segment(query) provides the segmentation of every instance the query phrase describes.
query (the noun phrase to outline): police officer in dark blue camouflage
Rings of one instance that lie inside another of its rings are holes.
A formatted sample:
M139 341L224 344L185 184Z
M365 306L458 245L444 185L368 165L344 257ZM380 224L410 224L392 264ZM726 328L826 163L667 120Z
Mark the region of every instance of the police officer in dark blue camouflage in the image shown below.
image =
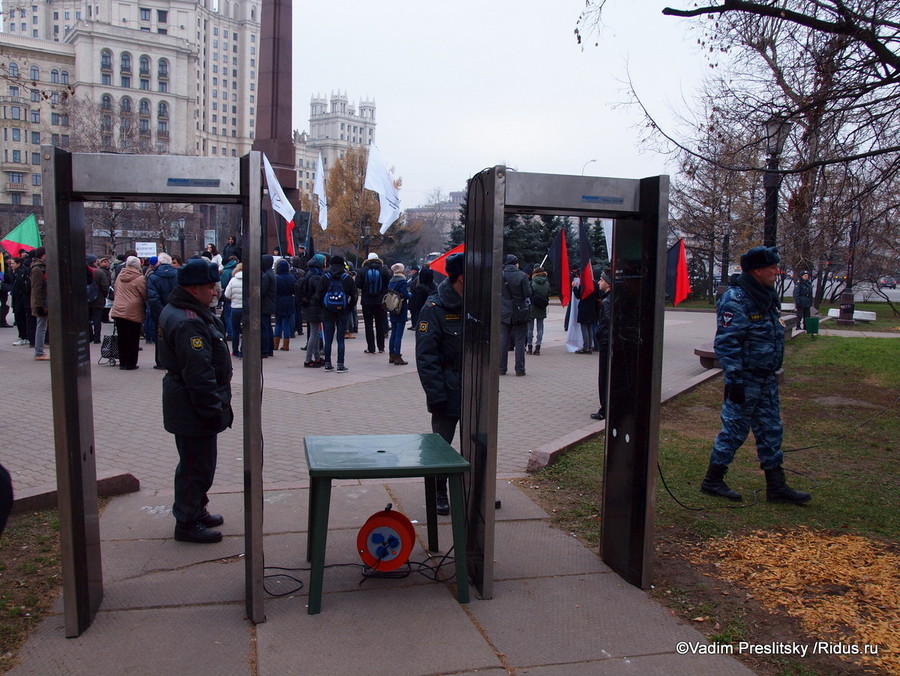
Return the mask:
M416 337L416 359L417 369L426 397L427 408L431 415L432 430L448 442L452 443L461 412L462 330L462 295L464 280L464 253L455 253L447 258L446 267L447 279L441 282L435 293L428 298L419 314ZM436 488L436 503L437 513L443 515L449 514L446 477L438 477Z
M179 541L199 543L219 542L222 538L221 531L211 530L225 521L221 515L209 513L207 493L213 482L217 460L217 435L232 425L231 390L232 366L223 325L210 307L216 297L216 285L219 281L218 265L201 258L190 260L177 271L178 285L171 293L160 315L158 329L160 363L168 371L163 379L163 420L165 429L174 435L179 458L174 480L175 494L172 512L176 520L174 538Z
M717 303L717 331L714 346L717 357L724 372L725 392L721 415L722 429L714 442L709 467L700 489L705 493L740 502L742 496L725 483L724 476L737 450L745 441L751 428L756 440L757 456L766 477L766 495L769 502L803 503L812 499L808 493L793 490L785 482L781 447L783 432L776 372L782 366L785 326L780 317L780 300L774 288L779 270L780 259L776 247L756 246L741 256L741 271Z

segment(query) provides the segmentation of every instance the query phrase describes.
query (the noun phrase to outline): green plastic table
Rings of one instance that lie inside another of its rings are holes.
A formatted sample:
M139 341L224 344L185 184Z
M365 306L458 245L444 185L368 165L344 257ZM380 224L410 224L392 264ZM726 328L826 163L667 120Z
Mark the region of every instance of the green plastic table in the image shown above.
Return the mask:
M463 458L439 434L418 434L323 436L304 436L305 453L311 482L309 500L307 559L311 564L308 614L318 614L321 609L325 555L332 479L381 479L415 477L425 477L428 547L432 552L438 549L437 519L434 491L436 477L445 474L448 478L458 603L469 603L463 475L470 467L469 462Z

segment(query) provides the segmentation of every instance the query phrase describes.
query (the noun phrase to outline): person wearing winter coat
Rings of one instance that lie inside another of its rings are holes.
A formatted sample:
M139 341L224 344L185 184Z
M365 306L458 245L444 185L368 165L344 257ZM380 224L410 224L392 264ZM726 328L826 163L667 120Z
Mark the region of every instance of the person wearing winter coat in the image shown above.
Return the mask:
M222 313L221 318L227 333L227 339L231 340L231 303L228 299L224 297L224 290L227 286L235 269L239 262L236 256L230 256L226 261L223 267L220 277L221 288L223 292L222 297Z
M372 252L368 256L363 266L359 271L356 278L356 283L362 308L367 346L365 352L373 355L376 351L384 353L387 324L386 313L381 304L391 276L376 253Z
M593 342L593 328L598 320L598 314L599 294L596 281L589 294L584 294L585 286L579 278L573 285L573 293L579 300L576 320L581 329L583 341L583 347L575 352L581 354L591 354Z
M324 309L320 303L315 302L315 297L318 291L325 263L325 257L321 254L315 254L308 261L306 274L298 280L295 289L296 301L302 308L302 318L308 325L308 338L304 368L317 368L325 365L322 341L322 325Z
M336 255L331 258L329 270L322 275L314 301L323 307L323 317L325 348L325 361L324 370L330 372L335 370L331 360L333 342L337 336L337 373L343 373L349 370L345 364L345 339L349 313L354 310L357 300L357 291L355 283L345 268L343 256ZM345 305L343 309L330 310L325 304L325 300L333 281L339 281L345 298Z
M177 285L177 270L171 265L172 260L170 255L162 252L158 257L158 263L154 272L146 277L147 285L147 301L152 327L158 327L159 316L168 301L168 297ZM159 360L158 346L154 346L155 368L160 370L163 368Z
M286 259L280 259L275 266L276 289L275 308L274 350L289 351L291 337L293 333L295 308L294 291L296 283L296 278L290 271L290 264Z
M243 314L243 277L242 264L238 263L231 273L229 281L224 292L224 296L229 302L231 309L231 314L230 319L231 323L230 332L231 330L232 356L238 357L242 357L242 350L241 337L242 333L241 326Z
M798 322L798 329L806 330L806 321L810 315L810 309L813 303L814 298L812 285L809 273L805 270L801 275L799 280L795 283L793 293Z
M46 361L50 358L45 353L44 346L48 322L49 310L48 306L45 257L46 253L45 247L38 247L31 251L32 262L30 271L31 289L31 311L36 320L34 348L34 360L41 361Z
M275 257L270 254L263 254L261 258L261 274L262 272L260 291L261 313L261 357L266 358L274 355L274 337L272 323L272 317L276 309L276 279L273 267Z
M532 302L530 308L527 338L527 354L539 355L544 331L544 321L547 316L547 307L549 303L550 291L550 285L547 273L540 265L533 269L531 282L532 294Z
M410 287L412 295L409 304L409 310L411 317L411 323L410 330L415 330L418 324L418 316L428 297L436 292L436 286L434 282L434 272L431 268L427 267L422 269L416 277L415 285Z
M120 364L119 368L123 370L133 370L138 368L138 358L140 343L140 333L145 317L145 304L147 300L147 285L146 278L142 272L140 259L130 255L115 280L113 307L110 314L114 321L117 333Z
M228 261L233 255L239 263L242 258L242 254L241 247L236 243L236 239L233 235L228 237L226 245L222 249L221 254L223 261ZM227 284L224 281L223 284Z
M526 273L519 269L518 257L509 253L505 258L503 272L503 281L500 308L500 344L501 348L500 363L500 375L506 375L507 369L510 339L512 336L515 352L515 370L517 376L525 376L525 351L527 336L528 316L518 319L513 308L521 307L530 302L532 293L531 286Z
M409 362L402 360L401 347L404 329L408 318L408 305L411 294L408 290L408 285L405 273L405 266L401 263L396 263L391 268L393 275L389 283L388 288L403 296L404 300L399 313L388 313L391 329L389 340L389 363L397 365L405 365Z
M607 396L609 357L610 323L611 300L610 296L611 286L611 278L608 271L604 271L598 282L598 288L601 299L599 307L598 326L595 338L599 357L598 378L598 386L599 406L597 412L590 414L591 419L598 420L605 420L607 408Z

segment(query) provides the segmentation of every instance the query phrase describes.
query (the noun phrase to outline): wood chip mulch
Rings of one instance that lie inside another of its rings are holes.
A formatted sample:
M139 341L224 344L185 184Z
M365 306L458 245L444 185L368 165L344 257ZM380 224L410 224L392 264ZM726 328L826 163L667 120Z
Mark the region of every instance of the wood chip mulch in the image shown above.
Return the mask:
M854 662L858 660L900 675L900 557L896 548L868 538L850 534L831 534L801 527L793 530L758 531L711 540L691 555L691 562L699 565L713 563L716 575L746 588L768 609L797 618L812 641L828 641L844 650L855 645L861 654L866 646L877 646L877 655L865 654L845 656Z

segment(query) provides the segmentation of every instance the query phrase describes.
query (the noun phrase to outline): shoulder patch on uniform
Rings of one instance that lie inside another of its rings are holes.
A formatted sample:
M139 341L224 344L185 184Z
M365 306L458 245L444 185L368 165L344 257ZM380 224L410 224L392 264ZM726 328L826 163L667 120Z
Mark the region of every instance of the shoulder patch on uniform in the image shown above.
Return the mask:
M185 309L185 317L189 319L194 319L198 317L198 315L194 311L189 309Z
M458 321L461 319L461 315L457 313L448 313L446 314L445 315L445 321Z
M731 311L726 311L721 313L720 319L722 326L727 327L731 325L733 321L734 317L734 313Z
M190 339L191 347L195 350L200 350L204 348L204 342L201 336L195 336Z
M426 321L420 321L418 325L418 331L423 333L428 331L428 322Z

